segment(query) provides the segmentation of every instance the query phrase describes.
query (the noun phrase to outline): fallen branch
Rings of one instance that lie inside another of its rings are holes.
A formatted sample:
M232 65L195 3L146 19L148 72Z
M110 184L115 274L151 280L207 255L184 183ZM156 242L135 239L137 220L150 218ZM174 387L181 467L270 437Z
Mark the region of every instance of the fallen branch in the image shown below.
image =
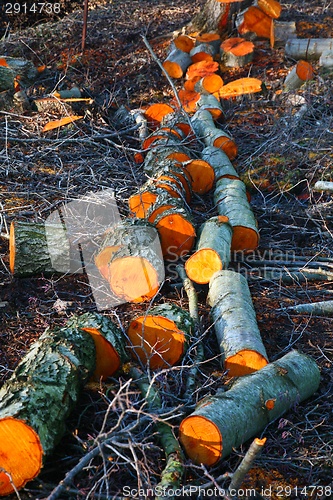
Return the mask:
M242 484L245 476L252 466L254 461L258 455L261 451L266 441L266 438L260 439L256 437L251 444L248 450L240 464L234 473L233 473L231 482L229 486L229 494L233 495L232 490L238 490Z
M300 304L293 306L288 306L285 310L297 313L304 313L319 316L333 316L333 300L328 301L323 301L312 303Z
M315 184L313 189L317 191L328 191L333 192L333 182L323 181L317 181Z

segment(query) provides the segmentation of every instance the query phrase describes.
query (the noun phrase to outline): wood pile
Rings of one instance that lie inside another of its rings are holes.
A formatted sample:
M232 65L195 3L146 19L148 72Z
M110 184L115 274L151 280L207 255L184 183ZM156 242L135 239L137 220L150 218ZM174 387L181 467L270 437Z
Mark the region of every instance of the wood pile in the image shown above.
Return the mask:
M170 78L184 78L184 87L173 102L152 105L143 112L151 133L142 140L143 168L148 180L128 198L129 216L106 231L94 255L94 264L113 295L123 302L137 303L150 302L157 297L164 275L164 260L186 259L185 268L188 278L200 285L209 285L208 300L211 322L221 354L221 364L229 377L239 377L225 394L206 397L194 411L180 423L179 438L187 454L194 462L212 465L229 455L233 449L261 432L267 425L317 390L320 377L317 365L311 358L295 351L270 364L259 330L247 280L241 274L228 270L232 252L255 250L259 244L259 231L246 188L232 163L237 155L237 144L220 122L223 115L223 99L261 91L261 82L253 78L244 78L225 85L218 71L221 64L226 67L238 67L251 63L255 47L253 35L274 40L273 19L279 18L281 7L275 0L259 0L243 12L238 21L239 36L222 41L217 33L206 33L195 36L181 35L174 40L163 66ZM44 460L62 436L65 420L75 404L84 385L89 379L102 380L119 371L129 355L153 371L179 364L194 338L195 324L190 314L174 304L165 302L131 318L126 335L102 314L87 314L69 319L64 327L46 331L31 348L0 392L0 439L5 458L0 457L0 495L4 496L22 487L39 473ZM43 224L13 222L10 234L10 271L18 277L69 271L71 255L70 243L62 225L53 226L55 247L62 249L56 256L60 262L55 269ZM198 229L192 210L193 197L211 193L217 214L210 215ZM286 90L294 89L313 76L311 67L303 60L285 81ZM154 247L157 233L161 252Z

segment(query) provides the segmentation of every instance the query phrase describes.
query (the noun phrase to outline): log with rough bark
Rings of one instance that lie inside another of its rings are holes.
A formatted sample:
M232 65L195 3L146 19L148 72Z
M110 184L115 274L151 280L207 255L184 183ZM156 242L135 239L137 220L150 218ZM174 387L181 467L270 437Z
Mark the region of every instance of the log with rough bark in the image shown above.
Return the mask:
M218 119L223 115L223 111L219 99L213 94L200 94L199 92L183 89L179 91L178 95L184 109L187 113L192 114L197 110L201 109L205 109L210 112L214 120ZM176 102L173 103L176 105Z
M118 369L126 357L122 335L118 328L107 318L100 315L87 313L81 316L75 316L68 320L65 326L47 330L30 348L15 370L13 374L0 390L0 439L1 443L0 462L0 496L5 496L23 487L29 481L38 475L43 464L44 457L50 454L65 432L65 420L76 404L83 385L95 374L98 378L111 375Z
M163 255L166 260L177 260L181 257L187 255L192 250L196 235L195 227L190 214L185 208L177 208L179 207L166 210L159 214L154 220L154 224L159 234Z
M246 375L262 368L267 365L268 361L267 353L263 344L258 326L250 292L246 277L234 271L223 270L216 273L211 279L209 286L208 304L212 307L211 316L222 357L221 362L229 377Z
M193 328L193 322L188 312L173 304L166 303L149 309L144 315L137 316L131 320L128 330L128 334L132 347L132 355L134 359L138 357L143 363L148 364L151 369L163 368L174 365L179 362L186 351L186 347L191 335Z
M198 232L198 239L196 245L196 250L194 254L189 257L185 264L186 273L191 280L199 284L207 284L215 273L223 269L227 269L230 259L230 252L232 236L232 228L228 221L228 218L223 216L217 216L211 218L202 224Z
M51 275L55 273L68 273L71 268L70 245L64 225L58 224L36 223L16 221L11 223L10 229L9 250L9 265L11 273L19 277L23 277L34 276L38 274Z
M254 49L254 45L252 42L240 37L234 37L226 40L221 44L220 49L221 62L228 67L242 67L252 61L253 57Z
M196 16L191 20L191 28L203 32L207 32L214 31L220 33L230 33L233 28L233 20L236 13L250 5L253 0L245 0L241 1L235 0L207 0Z
M213 61L215 56L216 52L214 47L206 43L199 43L201 44L195 46L190 52L189 54L193 63L196 63L202 61Z
M317 365L312 358L296 351L292 351L280 359L245 377L238 378L229 390L221 394L205 398L193 413L181 422L179 433L180 440L188 456L193 462L210 466L227 457L236 448L252 437L259 434L269 423L274 421L296 405L313 395L318 388L320 381L320 373ZM273 409L271 404L266 403L274 401Z
M162 191L158 196L155 202L149 209L147 213L147 219L150 223L154 224L157 216L167 210L175 209L175 210L184 208L184 203L179 199L170 196L168 192Z
M318 60L323 52L329 50L333 50L333 38L310 38L302 39L294 38L288 40L285 46L285 55L293 59L300 60Z
M160 284L164 277L164 267L158 235L153 225L144 219L125 219L119 224L111 228L107 234L95 258L95 263L101 274L108 282L112 293L121 300L132 302L142 302L150 299L156 295Z
M312 79L314 75L313 67L308 61L300 60L292 69L288 74L285 79L283 86L283 91L290 91L295 90L299 88L306 82Z
M185 137L181 129L174 127L161 127L156 130L145 139L142 144L142 149L146 150L150 148L159 147L160 143L167 143L176 144L181 142Z
M232 179L238 179L239 177L229 158L224 151L214 146L208 146L202 150L201 155L202 160L207 161L213 168L215 173L215 177L216 183L220 178L226 177Z
M39 73L31 61L27 60L14 58L10 57L0 57L0 91L13 90L15 89L15 81L18 80L20 87L29 87L37 78Z
M152 149L147 153L144 163L144 170L147 175L151 177L155 174L155 172L161 168L161 163L162 165L166 162L173 161L177 162L177 164L181 164L186 161L190 160L191 151L183 145L173 146L170 145Z
M179 79L184 75L188 67L192 62L190 55L182 50L176 48L172 50L163 63L163 67L171 78Z
M234 159L237 154L237 145L230 135L226 132L216 127L211 114L208 109L199 109L193 116L191 120L193 128L198 136L202 139L206 146L214 146L224 151L230 159Z
M220 34L214 31L212 32L206 32L201 34L196 37L196 44L205 43L209 44L210 45L214 48L216 54L218 53L221 41L221 39Z
M136 216L138 218L145 218L149 209L155 202L159 193L164 190L157 190L151 182L150 185L146 185L137 192L129 197L128 202L129 207L131 214Z
M233 228L232 251L247 250L252 250L258 247L259 241L259 234L256 221L252 210L247 198L245 183L238 179L230 179L223 176L216 184L214 195L214 202L217 207L219 215L224 215L228 217L229 221Z

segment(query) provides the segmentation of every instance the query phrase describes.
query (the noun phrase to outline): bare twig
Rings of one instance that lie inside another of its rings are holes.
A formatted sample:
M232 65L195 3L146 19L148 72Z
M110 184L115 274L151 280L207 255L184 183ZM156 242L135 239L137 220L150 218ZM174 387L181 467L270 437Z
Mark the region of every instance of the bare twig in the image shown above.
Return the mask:
M253 465L254 460L261 451L266 441L266 438L260 439L256 437L251 444L248 450L240 464L234 473L233 473L231 482L229 486L229 493L232 497L236 497L237 492L244 480L245 476L250 469Z

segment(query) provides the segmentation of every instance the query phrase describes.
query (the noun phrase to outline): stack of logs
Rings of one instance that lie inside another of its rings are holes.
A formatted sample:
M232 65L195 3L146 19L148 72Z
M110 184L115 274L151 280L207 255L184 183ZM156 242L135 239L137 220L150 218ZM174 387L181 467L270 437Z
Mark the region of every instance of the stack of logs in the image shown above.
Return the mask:
M163 65L172 77L181 77L190 60L194 67L188 74L196 76L187 79L182 100L183 106L191 116L167 104L150 106L144 113L154 131L143 141L143 150L148 151L143 166L149 180L128 201L131 216L107 231L94 259L101 276L108 282L112 293L129 302L150 301L158 292L163 269L163 259L176 260L189 256L185 264L186 273L192 281L202 285L209 284L208 302L211 307L211 318L220 350L222 365L229 377L240 377L226 393L203 400L193 414L186 417L180 425L179 438L189 457L195 462L211 465L230 454L232 449L263 430L268 423L278 418L295 404L312 395L319 386L319 369L311 358L295 351L270 364L261 337L246 277L228 269L232 251L254 250L259 245L259 233L246 189L232 163L237 153L237 147L232 137L217 123L222 114L220 94L223 84L221 77L215 74L216 68L214 57L221 44L218 35L207 34L197 38L196 45L190 37L181 36L174 41L175 47ZM151 308L130 320L126 341L122 331L107 318L99 314L85 314L68 320L66 326L46 331L31 348L0 392L0 439L3 452L0 457L0 495L6 495L22 487L39 473L46 454L50 453L63 434L64 420L77 400L80 389L91 378L99 380L113 375L127 359L126 349L152 369L164 368L179 363L192 339L194 325L190 314L173 304L165 303ZM38 227L38 240L28 242L26 236L36 234L34 224L29 228L26 223L12 223L10 238L10 266L13 273L19 275L26 262L34 257L37 247L45 260L39 258L39 267L28 266L29 270L43 272L52 271L46 252L45 233ZM197 231L190 209L192 194L203 195L214 188L213 198L218 213L205 221ZM238 57L248 62L248 55L253 48L250 42L239 39L222 45L225 63ZM154 230L159 235L162 255L154 250ZM259 0L257 9L278 3ZM242 26L249 26L246 14ZM205 145L200 152L192 152L201 145Z

